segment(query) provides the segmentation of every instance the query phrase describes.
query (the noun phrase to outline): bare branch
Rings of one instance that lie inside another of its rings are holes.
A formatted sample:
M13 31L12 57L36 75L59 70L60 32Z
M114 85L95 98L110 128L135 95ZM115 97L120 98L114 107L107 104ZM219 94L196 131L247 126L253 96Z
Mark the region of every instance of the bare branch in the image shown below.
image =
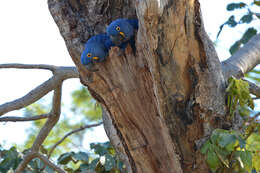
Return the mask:
M68 133L54 145L52 147L48 155L48 158L52 157L51 156L51 155L57 146L63 142L66 138L73 134L86 129L89 128L95 127L100 125L103 123L101 122L99 123L98 123L90 125L86 125L72 131Z
M54 90L52 105L52 109L50 113L48 115L49 118L41 129L32 146L30 150L32 151L26 155L24 159L20 164L16 170L15 173L19 173L19 172L23 171L26 166L33 158L37 156L42 156L36 153L39 151L40 147L52 129L56 124L58 121L60 116L61 104L61 99L62 85L62 81ZM44 161L48 162L45 158Z
M38 69L51 70L53 72L58 68L57 66L42 64L22 64L15 63L11 64L0 64L0 68L11 68L26 69Z
M41 145L44 141L52 129L56 124L58 121L60 116L61 102L61 84L57 86L57 87L54 91L53 99L52 104L52 109L51 111L48 119L40 131L31 148L32 151L38 151Z
M11 117L13 116L0 117L0 122L5 122L10 121L12 122L23 121L21 122L26 121L32 121L37 120L44 119L49 117L49 114L41 114L43 115L39 115L31 117Z
M22 108L23 108L35 102L44 96L49 92L62 83L62 81L71 78L79 78L79 74L76 68L77 67L55 67L56 69L54 72L54 76L37 87L24 96L20 98L10 102L5 103L1 105L0 106L0 116L8 112Z
M38 158L43 162L45 163L45 165L49 166L51 168L55 171L59 173L65 173L65 171L64 171L60 168L54 164L46 157L38 153L36 153Z
M225 79L227 79L232 76L239 78L243 77L243 75L253 69L256 65L260 63L260 34L259 34L255 36L246 44L233 55L228 59L222 62L222 69Z

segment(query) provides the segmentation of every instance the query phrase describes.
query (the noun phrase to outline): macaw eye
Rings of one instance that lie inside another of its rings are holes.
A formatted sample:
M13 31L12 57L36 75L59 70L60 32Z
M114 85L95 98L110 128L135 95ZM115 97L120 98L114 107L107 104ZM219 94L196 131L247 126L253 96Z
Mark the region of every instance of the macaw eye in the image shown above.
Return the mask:
M91 53L89 53L88 52L87 57L91 57Z
M117 31L120 31L120 27L118 25L116 28Z

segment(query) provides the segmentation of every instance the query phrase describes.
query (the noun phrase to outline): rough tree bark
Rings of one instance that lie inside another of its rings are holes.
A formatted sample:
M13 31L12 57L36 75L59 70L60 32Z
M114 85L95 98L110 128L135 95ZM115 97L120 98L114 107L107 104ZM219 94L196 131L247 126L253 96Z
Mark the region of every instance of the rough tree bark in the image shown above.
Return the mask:
M163 0L159 1L151 0L90 0L86 1L80 0L48 0L50 11L61 32L71 56L79 71L82 84L87 86L93 97L103 105L104 113L105 127L111 141L128 166L128 172L165 173L169 172L178 173L182 172L187 173L193 172L198 173L210 172L205 162L205 158L199 152L199 147L203 138L209 135L212 129L227 127L225 121L225 81L221 70L221 66L213 45L205 33L198 0ZM113 47L107 60L97 65L99 71L92 73L88 72L80 63L80 54L87 39L91 36L105 31L105 26L113 20L120 17L132 18L138 16L140 26L136 40L137 50L134 54L129 46L125 52Z

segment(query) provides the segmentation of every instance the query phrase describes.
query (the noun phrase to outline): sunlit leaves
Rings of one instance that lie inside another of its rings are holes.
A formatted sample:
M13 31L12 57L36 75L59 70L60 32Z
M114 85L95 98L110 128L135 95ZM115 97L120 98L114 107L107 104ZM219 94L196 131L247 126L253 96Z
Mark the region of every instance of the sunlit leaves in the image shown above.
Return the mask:
M254 169L258 170L260 168L255 164L259 162L258 157L254 151L249 148L246 148L245 145L246 141L239 133L235 131L231 131L220 129L215 129L209 139L204 144L201 149L201 153L207 155L207 162L212 172L216 172L220 170L232 170L243 171L244 170L250 172ZM252 140L250 135L248 139ZM254 150L256 149L253 145Z
M228 94L228 103L229 113L232 118L237 107L237 105L240 105L241 107L245 106L249 106L252 109L254 109L254 104L252 99L250 95L249 86L247 82L240 79L236 79L232 77L230 77L228 81L228 83L229 83L227 88L226 91Z
M81 89L75 91L72 93L72 97L73 101L71 109L75 114L79 114L83 115L88 119L92 121L95 121L100 120L102 115L100 106L98 105L97 105L96 101L92 98L87 90L83 87L79 88Z

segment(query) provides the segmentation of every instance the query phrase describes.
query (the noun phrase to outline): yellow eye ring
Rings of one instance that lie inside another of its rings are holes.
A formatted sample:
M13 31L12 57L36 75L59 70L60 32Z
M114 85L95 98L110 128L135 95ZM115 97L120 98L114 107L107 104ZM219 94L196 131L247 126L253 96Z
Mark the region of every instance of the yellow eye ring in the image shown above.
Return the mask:
M116 28L117 31L120 31L120 27L118 25Z
M89 53L88 52L87 57L91 57L91 53Z

